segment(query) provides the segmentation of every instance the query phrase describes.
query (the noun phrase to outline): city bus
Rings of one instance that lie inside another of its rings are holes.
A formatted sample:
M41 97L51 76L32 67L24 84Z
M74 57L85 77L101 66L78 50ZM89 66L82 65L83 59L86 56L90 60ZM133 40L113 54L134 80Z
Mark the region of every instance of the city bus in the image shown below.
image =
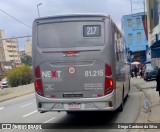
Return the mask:
M97 14L69 14L65 15L60 15L35 19L33 23L32 36L32 46L33 66L35 90L35 93L38 111L42 113L50 111L64 111L68 112L85 111L113 111L117 110L122 111L123 109L124 100L128 95L130 87L130 77L129 65L127 65L127 55L125 41L120 31L109 15Z

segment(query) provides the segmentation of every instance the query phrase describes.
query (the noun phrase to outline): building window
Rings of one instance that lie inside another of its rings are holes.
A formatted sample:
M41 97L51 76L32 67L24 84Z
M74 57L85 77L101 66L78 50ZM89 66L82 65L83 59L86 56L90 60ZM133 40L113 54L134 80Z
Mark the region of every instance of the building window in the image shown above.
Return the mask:
M141 39L142 35L141 37L141 32L138 32L137 35L137 39L140 43L141 41L142 37Z
M17 46L7 45L8 48L17 48Z
M9 50L7 51L12 53L13 52L18 52L15 50Z
M153 19L154 13L152 8L150 12L151 18L152 19Z
M154 3L153 7L154 5L153 11L153 15L154 23L154 27L156 27L159 23L159 0L155 0Z
M17 57L17 55L9 55L9 57Z
M136 23L137 27L140 27L140 18L136 18Z
M132 34L128 34L128 41L131 42L133 41L133 35Z
M4 53L2 52L0 52L0 60L4 60L5 58L4 57Z
M128 27L132 27L132 19L128 19Z

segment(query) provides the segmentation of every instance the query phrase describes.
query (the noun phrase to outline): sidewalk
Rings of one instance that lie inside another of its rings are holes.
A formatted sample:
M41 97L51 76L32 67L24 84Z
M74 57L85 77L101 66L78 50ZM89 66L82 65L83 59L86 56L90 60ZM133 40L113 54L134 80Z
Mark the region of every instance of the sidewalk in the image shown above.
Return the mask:
M136 86L141 91L141 103L140 112L138 117L135 123L160 123L160 101L159 94L156 90L156 81L154 80L148 81L144 81L143 78L138 77L136 78L131 78L131 85ZM134 132L141 132L146 131L151 132L149 131L159 132L160 130L156 129L138 129L140 130L136 129L138 130L134 130Z

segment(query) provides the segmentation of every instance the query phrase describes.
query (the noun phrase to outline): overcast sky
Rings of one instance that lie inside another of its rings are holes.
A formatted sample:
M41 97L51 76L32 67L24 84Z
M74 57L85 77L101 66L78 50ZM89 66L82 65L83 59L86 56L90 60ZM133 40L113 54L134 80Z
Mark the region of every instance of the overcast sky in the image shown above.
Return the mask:
M119 29L121 24L121 19L123 15L126 15L131 13L131 7L130 0L1 0L0 5L0 29L5 31L5 38L15 36L31 35L32 33L32 29L31 27L34 19L38 17L37 4L41 3L43 4L39 6L40 16L44 17L45 16L52 16L57 14L76 13L105 13L111 15L113 21L118 25ZM13 16L27 25L29 26L24 25L10 17L5 14L2 10L9 14L9 15Z

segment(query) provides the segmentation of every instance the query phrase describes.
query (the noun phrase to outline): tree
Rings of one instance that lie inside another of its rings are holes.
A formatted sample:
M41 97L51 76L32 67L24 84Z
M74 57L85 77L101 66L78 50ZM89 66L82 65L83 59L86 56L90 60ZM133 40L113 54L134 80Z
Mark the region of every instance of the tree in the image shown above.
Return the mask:
M22 64L24 64L30 66L32 65L32 57L28 55L27 56L26 54L21 57Z
M30 66L24 65L20 67L16 67L15 69L11 70L10 69L7 73L7 78L8 82L11 87L15 87L21 85L29 84L29 83L33 82L32 70Z

